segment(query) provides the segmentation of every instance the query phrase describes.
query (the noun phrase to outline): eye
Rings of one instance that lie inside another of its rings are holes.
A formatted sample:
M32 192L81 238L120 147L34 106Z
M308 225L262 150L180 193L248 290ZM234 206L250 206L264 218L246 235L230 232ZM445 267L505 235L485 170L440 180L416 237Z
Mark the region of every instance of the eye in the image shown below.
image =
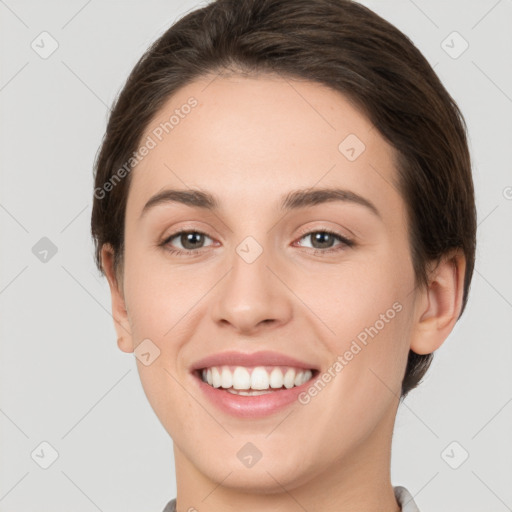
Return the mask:
M353 247L354 242L335 232L327 229L321 229L323 230L311 231L305 234L301 238L301 240L308 238L310 238L313 246L311 248L322 253L337 252L335 251L341 250L345 247ZM341 243L333 247L333 243L337 240Z
M193 255L200 251L203 247L201 247L204 242L205 238L212 239L204 233L197 231L189 231L183 230L172 234L163 241L160 245L173 254ZM181 244L181 248L176 249L171 244L171 240L177 239L178 244Z

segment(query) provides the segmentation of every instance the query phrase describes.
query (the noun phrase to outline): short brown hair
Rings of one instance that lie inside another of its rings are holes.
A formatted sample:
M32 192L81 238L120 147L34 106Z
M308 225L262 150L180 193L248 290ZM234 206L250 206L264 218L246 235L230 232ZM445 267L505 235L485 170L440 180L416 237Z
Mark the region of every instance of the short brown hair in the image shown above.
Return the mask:
M254 75L268 73L318 82L340 92L361 111L396 150L398 188L407 206L410 247L417 285L425 286L428 282L427 263L438 260L452 249L461 249L466 259L463 300L459 318L465 308L473 272L476 246L476 211L465 121L458 107L422 54L402 32L366 7L351 0L217 0L184 16L166 31L142 56L130 74L114 105L95 165L95 187L91 224L96 251L96 263L101 273L101 247L108 242L114 250L116 271L122 268L124 244L124 219L130 179L130 173L106 194L97 193L129 159L136 149L149 122L173 93L194 80L209 74L226 71ZM402 398L419 383L431 363L432 354L420 355L410 351L402 387Z

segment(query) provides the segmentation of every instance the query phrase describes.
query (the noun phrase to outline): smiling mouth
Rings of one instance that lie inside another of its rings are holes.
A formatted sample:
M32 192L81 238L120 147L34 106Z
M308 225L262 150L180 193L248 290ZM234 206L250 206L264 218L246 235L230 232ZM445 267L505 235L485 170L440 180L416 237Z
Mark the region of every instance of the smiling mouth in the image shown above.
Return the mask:
M254 396L272 393L301 386L314 379L319 372L313 369L296 368L287 366L261 366L251 367L226 365L199 369L193 372L196 377L209 386L223 390L233 394L247 396Z

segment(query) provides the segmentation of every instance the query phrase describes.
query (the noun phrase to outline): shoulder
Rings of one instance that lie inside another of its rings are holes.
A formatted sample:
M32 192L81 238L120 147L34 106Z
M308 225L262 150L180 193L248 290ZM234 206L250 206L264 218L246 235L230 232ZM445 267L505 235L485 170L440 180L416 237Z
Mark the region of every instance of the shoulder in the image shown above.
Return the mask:
M162 512L176 512L176 499L171 499L173 500L169 501Z
M400 505L403 512L420 512L412 496L408 490L404 487L400 486L395 486L394 489L395 496ZM168 512L167 510L163 512Z

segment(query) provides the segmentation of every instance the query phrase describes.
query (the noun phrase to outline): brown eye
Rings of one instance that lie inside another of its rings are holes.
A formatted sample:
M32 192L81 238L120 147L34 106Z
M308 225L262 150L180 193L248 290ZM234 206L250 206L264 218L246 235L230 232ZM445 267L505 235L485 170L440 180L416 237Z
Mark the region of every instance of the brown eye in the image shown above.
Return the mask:
M199 251L204 247L205 239L212 239L204 233L197 231L180 231L171 235L163 241L161 245L165 247L169 252L179 254L193 254ZM179 243L178 247L175 246Z
M200 246L204 241L205 235L201 233L197 232L184 232L179 235L179 240L183 247L184 248L190 250L200 248Z
M334 245L337 240L341 243L337 244L341 248L348 246L349 248L353 245L352 241L334 232L327 230L320 230L316 231L312 231L302 236L301 240L308 238L310 238L312 247L310 248L321 251L326 250L323 252L331 252L330 249L336 251L335 245Z
M326 232L317 232L309 235L312 241L312 245L316 248L322 249L331 247L335 241L335 237L331 234Z

